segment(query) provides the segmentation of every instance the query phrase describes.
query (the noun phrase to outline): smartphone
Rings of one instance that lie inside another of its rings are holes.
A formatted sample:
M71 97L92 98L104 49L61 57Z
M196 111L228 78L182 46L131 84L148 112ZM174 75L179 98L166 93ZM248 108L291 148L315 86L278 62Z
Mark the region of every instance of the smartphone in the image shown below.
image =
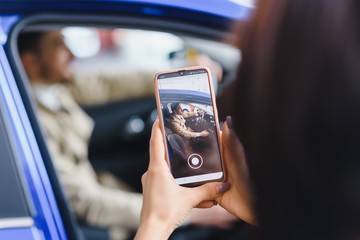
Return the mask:
M221 155L221 145L219 140L220 132L210 70L206 67L200 66L198 67L190 67L157 73L154 78L155 93L160 122L165 144L166 152L166 160L168 161L172 174L179 185L190 186L195 186L212 181L222 181L224 178L224 172L223 163Z

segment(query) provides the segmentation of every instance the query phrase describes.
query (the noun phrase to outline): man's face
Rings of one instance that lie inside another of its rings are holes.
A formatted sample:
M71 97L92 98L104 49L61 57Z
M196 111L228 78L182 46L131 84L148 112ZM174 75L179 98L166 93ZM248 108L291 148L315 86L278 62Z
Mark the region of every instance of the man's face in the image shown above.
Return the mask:
M178 105L174 110L176 114L182 115L183 113L183 111L180 105Z
M52 83L67 82L73 80L73 73L70 67L70 64L74 57L70 50L66 46L62 35L60 31L51 31L44 34L40 41L40 48L38 54L37 53L39 68L39 73L41 80L46 81L48 83Z

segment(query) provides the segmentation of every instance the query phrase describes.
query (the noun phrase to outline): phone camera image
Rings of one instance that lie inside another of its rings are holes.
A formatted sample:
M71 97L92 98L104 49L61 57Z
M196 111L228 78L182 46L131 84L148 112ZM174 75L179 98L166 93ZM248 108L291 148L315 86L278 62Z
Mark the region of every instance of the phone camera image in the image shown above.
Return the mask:
M159 108L167 147L168 158L171 170L176 182L182 185L193 184L216 180L221 180L223 176L223 172L220 153L217 121L215 121L214 103L211 88L211 80L207 71L197 71L193 69L187 72L182 70L178 71L179 75L170 74L163 77L158 77L157 80Z

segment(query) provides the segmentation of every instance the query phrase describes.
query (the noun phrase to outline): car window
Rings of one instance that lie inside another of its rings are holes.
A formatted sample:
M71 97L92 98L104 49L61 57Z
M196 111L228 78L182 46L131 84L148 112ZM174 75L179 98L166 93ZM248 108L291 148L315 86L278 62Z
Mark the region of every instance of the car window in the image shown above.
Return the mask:
M169 57L170 53L182 50L184 46L184 42L180 38L168 33L150 31L123 29L111 29L77 28L63 28L65 41L75 57L72 65L74 72L75 79L72 91L78 102L82 104L97 104L115 100L149 96L153 95L152 78L155 72L164 69L172 68Z
M202 38L197 35L184 34L161 31L130 28L70 26L48 26L45 24L38 26L20 31L26 33L59 31L61 36L55 46L40 45L44 59L41 63L46 71L38 73L38 78L51 78L66 65L70 65L71 81L67 80L61 87L66 88L73 98L85 112L93 119L94 124L89 141L88 155L95 168L103 169L114 168L114 162L128 161L132 164L136 163L137 174L133 174L125 169L119 170L118 175L126 174L134 182L133 186L137 191L141 191L140 177L147 167L148 155L147 150L152 124L157 116L156 104L154 99L153 78L156 72L170 69L196 65L204 65L210 68L215 91L234 76L236 66L240 58L240 52L234 47L227 44L220 39L212 39ZM60 104L53 98L54 87L45 87L41 84L34 84L39 85L32 88L33 95L40 107L51 111L58 108ZM73 123L75 128L92 129L91 124L81 124L85 118L81 112L80 120L66 120ZM54 135L61 133L61 127L57 131L52 125L44 126L51 130ZM48 50L52 47L60 49L55 53L50 54ZM60 63L53 67L54 56L60 59ZM26 80L36 80L41 83L42 79L33 79L28 75ZM73 144L72 148L79 152L80 147ZM48 143L50 148L60 144ZM57 151L62 151L64 146L60 145ZM103 161L105 155L110 161ZM65 91L55 91L59 94ZM130 160L137 158L137 162ZM44 115L44 110L40 114ZM69 138L69 142L74 141Z
M59 26L54 27L43 25L21 30L23 32L41 32L60 31L63 41L57 44L65 44L73 56L69 61L69 53L64 52L64 47L60 55L60 60L68 59L72 73L71 80L66 82L62 87L67 88L75 100L94 121L95 126L89 144L89 156L95 167L108 168L110 164L95 160L106 155L112 158L115 154L117 159L130 155L144 163L143 168L139 168L139 173L146 169L148 156L146 151L153 121L156 119L157 113L154 97L153 78L156 72L170 69L196 65L205 65L211 69L215 92L234 76L236 66L240 59L240 53L237 48L225 43L222 39L210 39L184 34L161 31L138 29L109 27ZM33 95L41 104L50 109L58 107L52 96L53 90L49 87L37 86L34 90ZM56 68L47 66L47 73L42 73L46 79L56 73ZM52 54L42 64L53 61ZM134 189L141 190L140 182L138 181ZM45 49L42 54L47 55L46 46L41 46ZM74 121L75 124L82 121ZM31 76L27 76L30 81ZM54 130L51 126L47 127ZM139 148L143 150L139 152Z
M239 59L239 52L234 48L222 43L193 38L186 36L180 36L170 33L137 29L66 27L62 31L67 45L75 56L72 66L74 72L75 80L71 88L75 98L81 104L100 104L115 100L149 96L153 96L153 89L152 82L154 74L159 71L193 65L206 64L210 61L218 65L220 69L213 67L216 88L227 74L233 71L233 66ZM200 54L205 56L210 60L196 61ZM233 59L230 67L226 59Z

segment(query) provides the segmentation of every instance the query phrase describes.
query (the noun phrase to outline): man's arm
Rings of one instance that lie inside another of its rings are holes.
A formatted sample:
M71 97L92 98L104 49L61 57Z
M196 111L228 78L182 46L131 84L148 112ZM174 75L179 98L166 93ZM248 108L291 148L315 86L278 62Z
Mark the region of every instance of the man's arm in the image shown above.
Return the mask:
M97 71L93 73L77 73L75 76L75 81L71 84L68 87L76 101L80 104L99 104L115 100L153 95L153 84L152 80L155 72L149 71L135 71L123 70L125 71L108 72L100 74Z
M199 116L200 115L196 112L184 112L182 115L184 118L195 117L195 116Z
M171 121L170 123L172 131L177 134L184 138L195 138L200 136L200 133L196 132L194 132L189 128L188 127L184 128L176 121Z

